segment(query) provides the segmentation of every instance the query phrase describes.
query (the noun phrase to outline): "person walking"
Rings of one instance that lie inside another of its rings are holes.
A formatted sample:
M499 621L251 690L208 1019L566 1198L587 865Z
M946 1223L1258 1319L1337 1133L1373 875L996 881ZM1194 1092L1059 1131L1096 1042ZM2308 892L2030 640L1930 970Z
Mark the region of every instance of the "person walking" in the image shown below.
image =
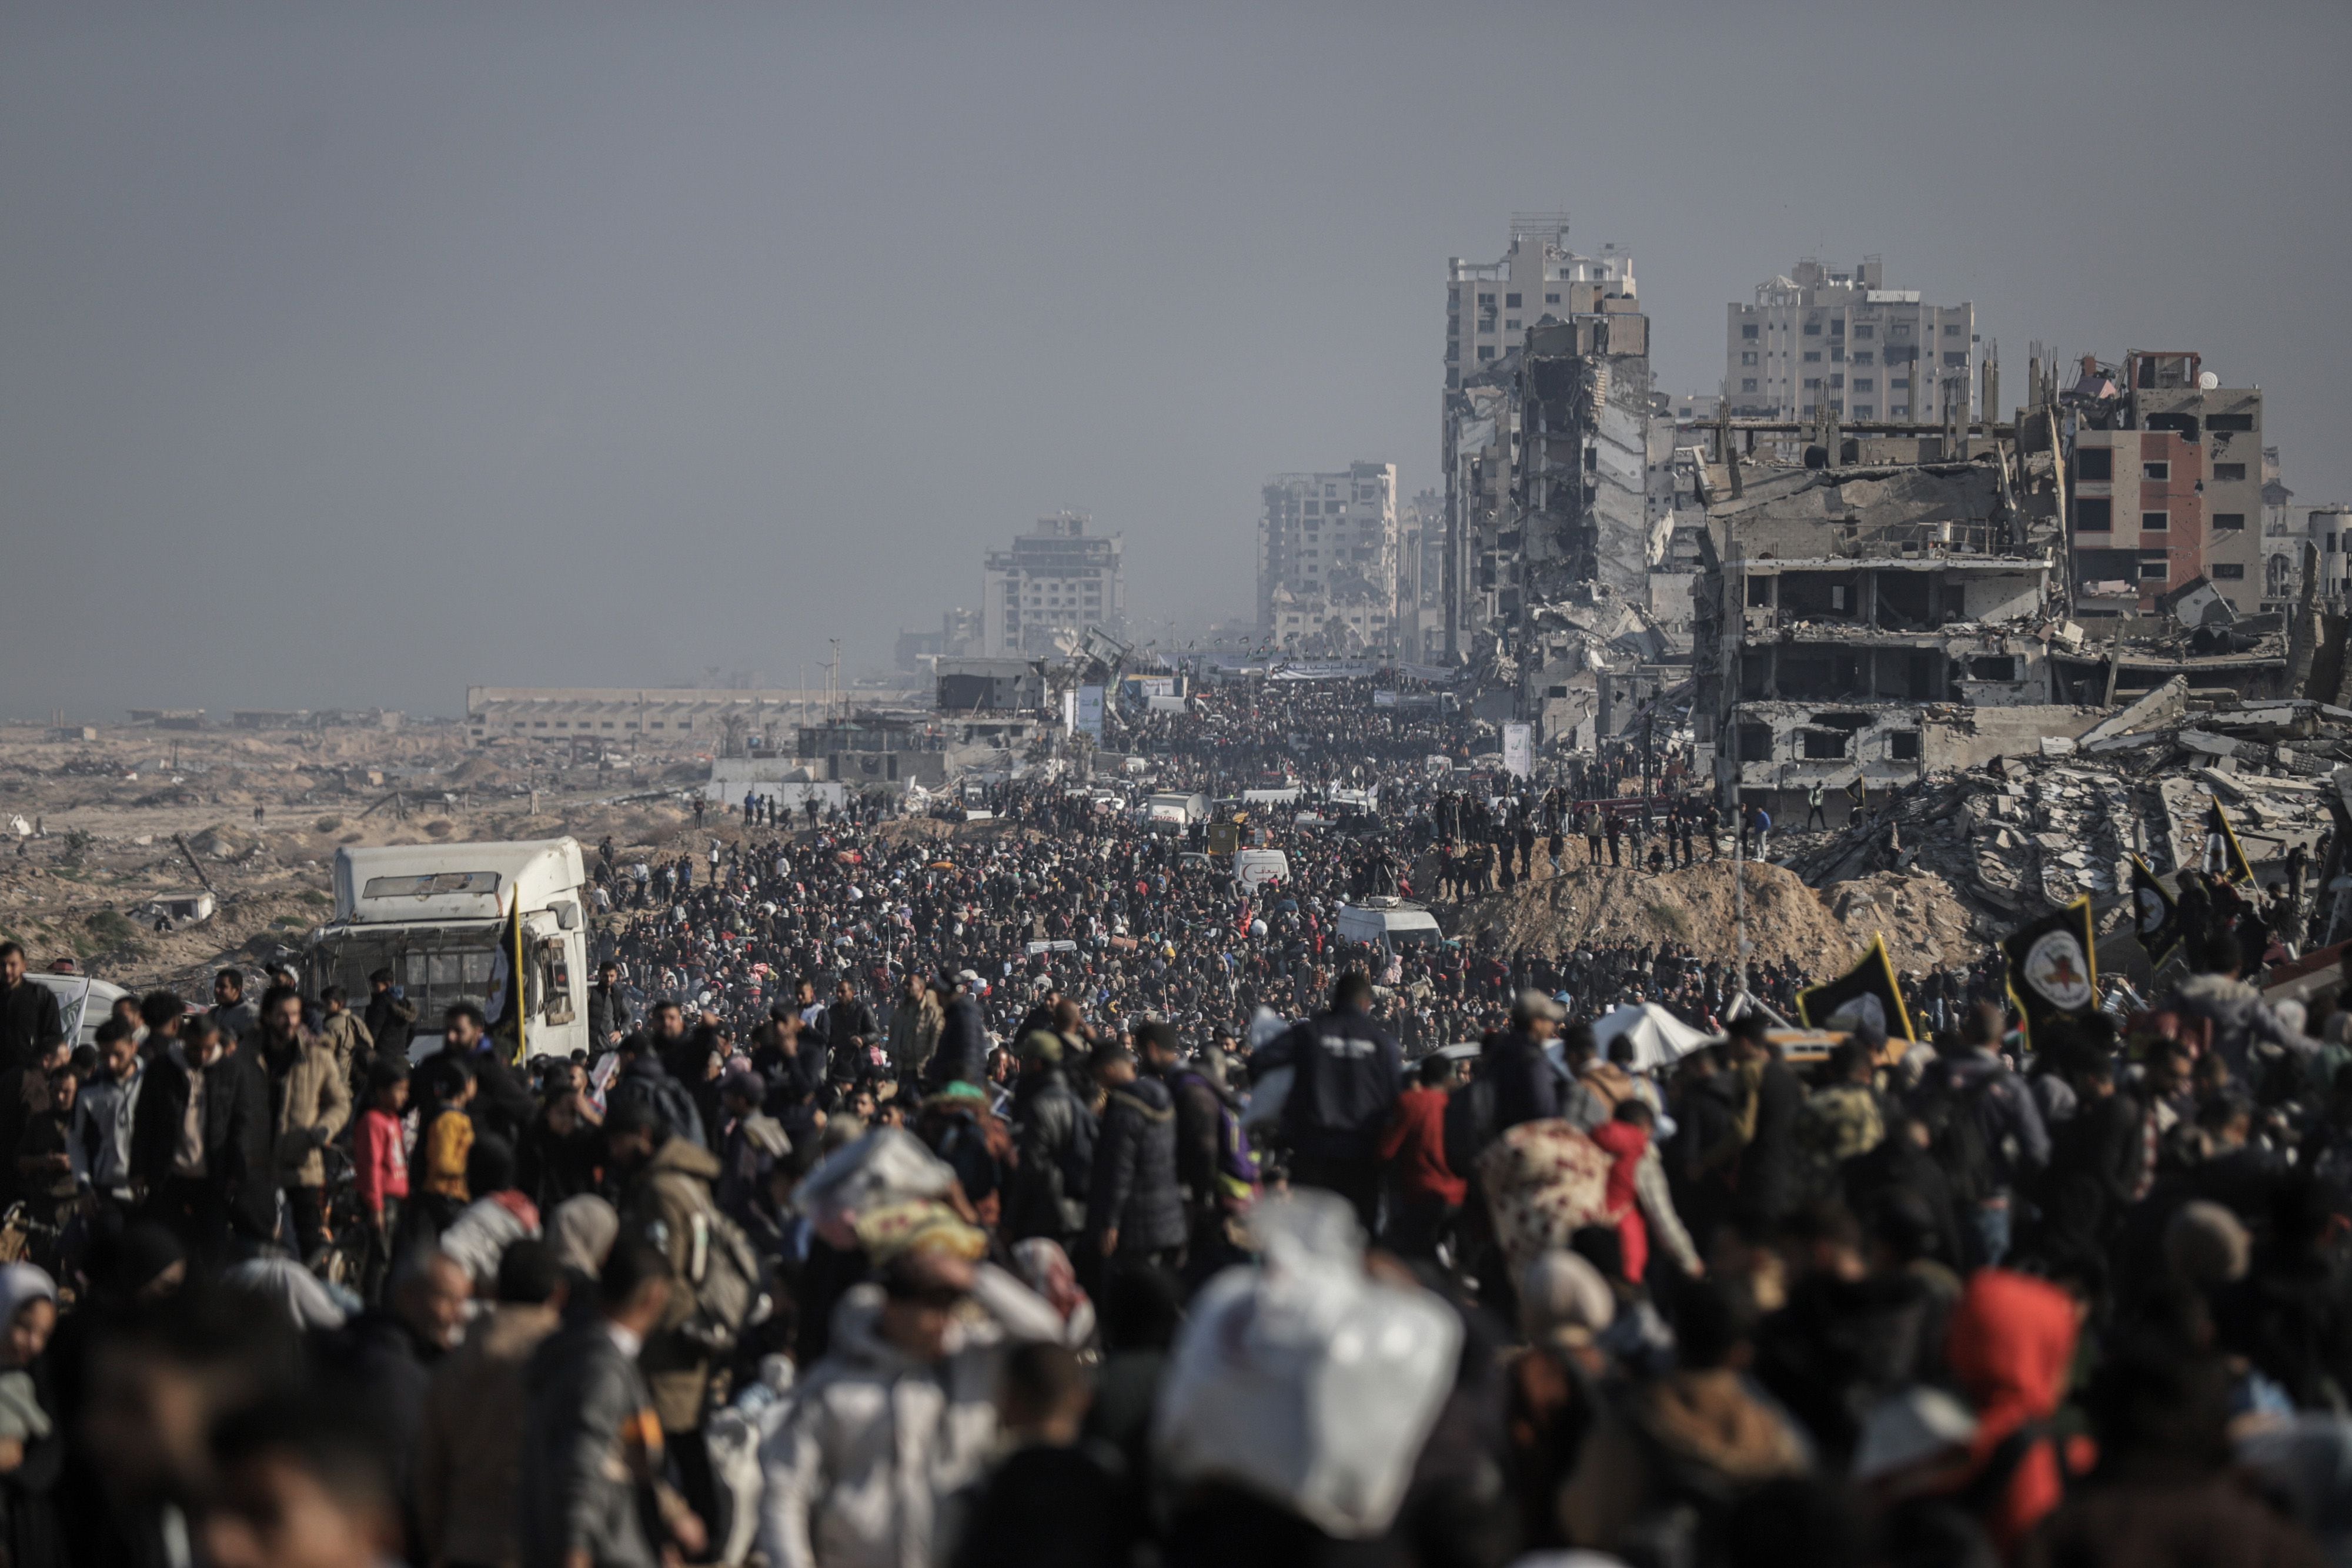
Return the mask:
M521 1568L657 1568L669 1551L698 1556L709 1545L702 1521L664 1481L666 1454L653 1393L638 1365L639 1349L673 1309L671 1273L665 1253L644 1241L627 1237L614 1242L598 1279L596 1310L585 1322L542 1343L524 1369L524 1440L518 1472L518 1538Z
M1372 986L1361 973L1349 969L1334 985L1329 1009L1292 1028L1256 1054L1253 1066L1259 1078L1278 1068L1290 1067L1295 1074L1281 1113L1280 1134L1292 1151L1294 1182L1338 1192L1352 1204L1368 1232L1376 1232L1381 1169L1377 1145L1392 1114L1402 1075L1400 1050L1389 1031L1370 1017Z
M323 1252L330 1241L326 1220L324 1149L340 1135L351 1116L352 1104L348 1075L324 1040L302 1028L300 997L289 988L274 987L263 996L255 1041L270 1078L279 1180L285 1193L289 1233L285 1239L307 1263Z

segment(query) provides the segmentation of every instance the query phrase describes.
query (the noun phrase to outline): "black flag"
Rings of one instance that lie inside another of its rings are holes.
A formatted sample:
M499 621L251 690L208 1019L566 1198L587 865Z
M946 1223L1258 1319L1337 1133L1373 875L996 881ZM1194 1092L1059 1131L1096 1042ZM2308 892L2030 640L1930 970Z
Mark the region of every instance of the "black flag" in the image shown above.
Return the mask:
M1808 1028L1853 1032L1865 1022L1877 1028L1889 1039L1916 1040L1882 936L1874 936L1872 945L1853 968L1838 978L1800 992L1796 999L1801 1018Z
M526 1043L525 1019L527 990L524 981L523 956L524 941L520 907L520 892L518 888L501 938L501 950L492 976L494 988L488 1031L514 1063L521 1062Z
M2091 901L2087 895L2063 909L2021 927L2000 944L2008 963L2008 989L2019 1009L2030 1046L2040 1024L2057 1018L2085 1015L2095 1009L2097 999Z
M2132 903L2137 937L2153 965L2161 966L2181 941L2181 924L2178 902L2137 856L2133 856L2131 879Z

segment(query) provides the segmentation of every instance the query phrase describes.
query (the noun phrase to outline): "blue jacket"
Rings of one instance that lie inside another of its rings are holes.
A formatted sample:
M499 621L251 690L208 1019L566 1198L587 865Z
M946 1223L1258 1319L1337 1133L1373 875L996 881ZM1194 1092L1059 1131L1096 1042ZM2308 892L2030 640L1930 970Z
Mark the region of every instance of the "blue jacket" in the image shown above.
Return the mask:
M1402 1088L1402 1053L1391 1035L1367 1014L1352 1012L1320 1014L1297 1025L1259 1052L1255 1065L1258 1074L1284 1066L1292 1067L1295 1078L1283 1107L1281 1130L1294 1152L1325 1159L1373 1158Z

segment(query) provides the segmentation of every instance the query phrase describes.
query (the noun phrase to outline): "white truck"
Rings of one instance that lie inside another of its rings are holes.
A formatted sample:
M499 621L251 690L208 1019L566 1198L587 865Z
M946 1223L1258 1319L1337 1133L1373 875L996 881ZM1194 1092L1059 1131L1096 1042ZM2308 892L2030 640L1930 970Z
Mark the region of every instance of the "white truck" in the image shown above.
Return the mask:
M311 936L306 953L306 989L331 983L343 986L355 1009L364 1008L372 973L386 969L418 1011L411 1054L418 1059L439 1048L444 1009L458 999L472 1000L495 1017L494 998L501 998L510 963L502 949L509 914L519 899L522 915L526 1045L532 1057L588 1050L588 894L584 858L576 840L563 839L341 849L334 858L333 918Z
M1334 921L1336 934L1341 940L1377 946L1394 955L1405 949L1441 946L1445 939L1435 917L1422 904L1390 897L1374 897L1357 904L1340 906Z
M1151 794L1146 802L1145 821L1152 827L1171 827L1181 831L1195 824L1207 822L1211 813L1210 801L1205 794L1194 792L1163 791Z

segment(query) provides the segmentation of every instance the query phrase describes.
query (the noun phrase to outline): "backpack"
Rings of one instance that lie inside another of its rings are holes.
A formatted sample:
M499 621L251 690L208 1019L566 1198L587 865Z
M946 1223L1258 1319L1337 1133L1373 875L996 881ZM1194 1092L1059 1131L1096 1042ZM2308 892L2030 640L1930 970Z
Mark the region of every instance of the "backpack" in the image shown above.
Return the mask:
M1476 1169L1477 1161L1494 1139L1496 1115L1495 1087L1490 1078L1482 1071L1450 1093L1443 1119L1444 1153L1448 1170L1466 1177Z
M744 1329L764 1320L772 1304L764 1284L761 1258L741 1228L706 1200L697 1204L692 1220L686 1274L693 1297L693 1309L677 1331L690 1342L717 1355L732 1353Z
M614 1087L613 1097L619 1100L636 1100L646 1104L662 1123L671 1135L682 1137L698 1145L705 1142L700 1115L683 1082L666 1073L656 1077L626 1075Z
M1973 1205L1996 1196L2000 1187L1994 1169L1993 1146L1984 1124L1983 1103L2002 1075L1993 1072L1979 1075L1977 1081L1956 1092L1943 1097L1928 1117L1931 1134L1930 1149L1936 1163L1945 1171L1956 1201Z
M1231 1104L1213 1081L1197 1069L1187 1069L1177 1077L1180 1083L1195 1082L1208 1090L1217 1107L1216 1198L1227 1208L1247 1208L1258 1196L1260 1182L1257 1163L1247 1134Z

